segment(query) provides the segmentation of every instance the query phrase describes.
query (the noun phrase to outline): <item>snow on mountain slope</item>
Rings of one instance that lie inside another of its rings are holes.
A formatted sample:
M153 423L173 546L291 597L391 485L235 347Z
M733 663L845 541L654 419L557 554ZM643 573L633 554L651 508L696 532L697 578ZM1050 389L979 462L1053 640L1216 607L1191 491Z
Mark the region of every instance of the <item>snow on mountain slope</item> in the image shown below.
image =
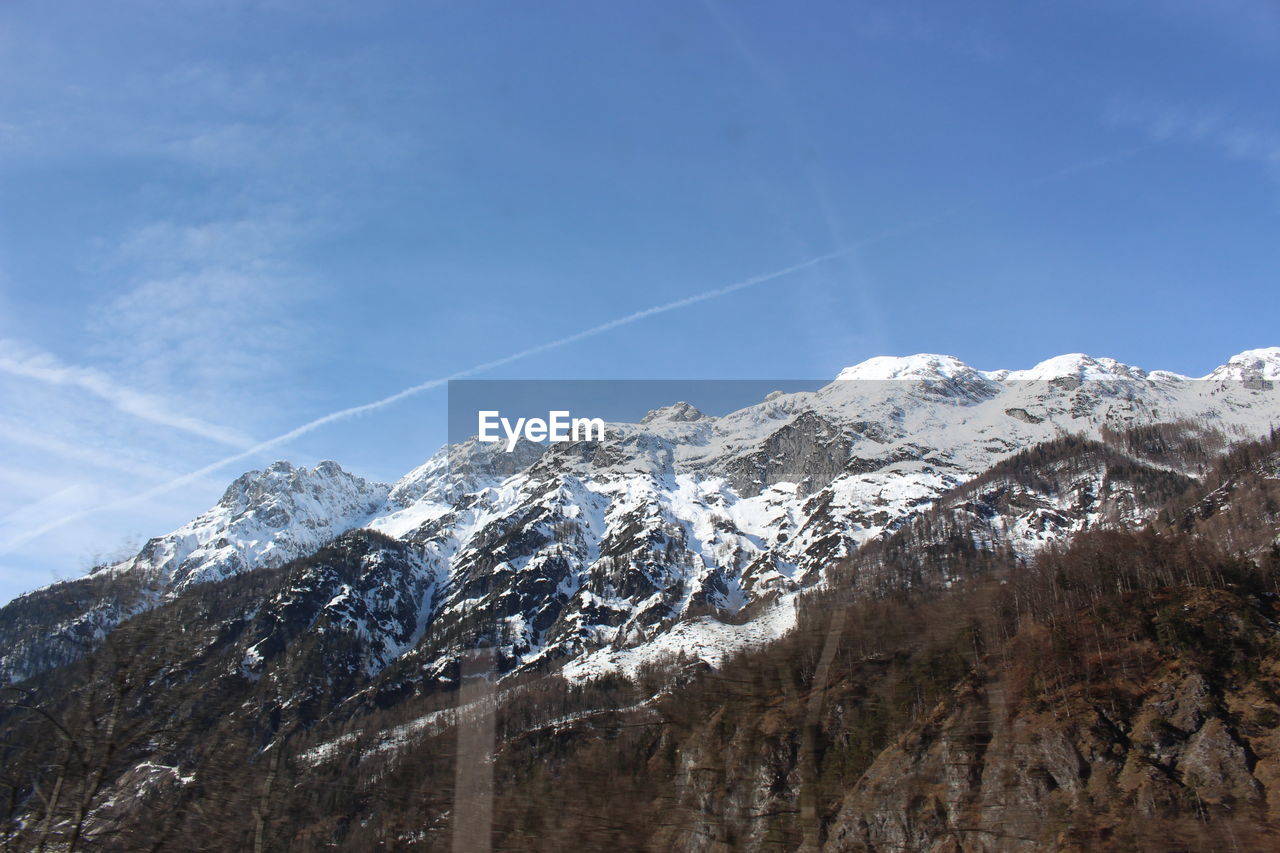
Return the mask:
M1143 369L1130 366L1109 358L1094 358L1082 353L1074 353L1048 359L1027 370L997 371L987 375L1000 381L1047 380L1070 378L1086 381L1101 381L1123 379L1147 379L1150 375ZM1166 374L1171 378L1186 378L1171 374Z
M1054 358L1028 371L979 372L947 356L918 356L901 359L879 358L842 372L845 378L814 392L777 395L723 417L708 417L685 403L654 411L639 424L611 424L606 444L554 445L496 489L492 484L469 496L456 522L442 525L443 508L413 537L448 544L451 582L438 620L466 624L456 635L476 637L490 629L505 667L519 667L601 651L605 657L654 643L681 624L681 637L708 612L733 614L755 601L793 592L821 579L824 568L927 508L937 497L1023 449L1071 432L1090 436L1154 421L1182 421L1240 437L1264 432L1280 420L1280 400L1237 381L1198 381L1081 355ZM1038 496L1036 513L1017 518L1010 535L1026 550L1106 516L1107 506L1076 507L1074 497ZM1110 481L1101 470L1078 486L1110 490ZM471 613L497 619L486 628ZM377 518L372 526L392 529Z
M310 553L345 531L362 526L372 513L385 507L389 487L350 474L328 460L309 470L278 461L262 471L249 471L232 483L215 506L171 533L149 540L136 556L117 564L103 567L84 577L64 581L18 598L0 612L45 612L35 638L30 636L33 623L27 618L0 621L0 680L22 678L71 659L98 642L120 622L196 584L216 580L257 568L278 566Z
M310 469L296 467L282 460L263 470L247 472L230 485L217 505L172 533L150 540L130 563L113 569L142 572L158 588L175 591L252 568L278 565L311 552L340 533L361 525L385 504L390 489L346 472L335 462L325 461Z
M1231 380L1256 383L1280 380L1280 347L1248 350L1233 357L1224 365L1217 368L1204 378L1210 380Z

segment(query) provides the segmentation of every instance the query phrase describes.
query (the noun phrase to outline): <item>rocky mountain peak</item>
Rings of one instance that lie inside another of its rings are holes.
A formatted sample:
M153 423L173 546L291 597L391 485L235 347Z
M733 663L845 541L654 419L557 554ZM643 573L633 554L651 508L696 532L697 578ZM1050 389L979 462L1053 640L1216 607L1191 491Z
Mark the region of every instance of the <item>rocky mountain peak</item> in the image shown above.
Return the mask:
M218 506L237 511L246 511L262 504L275 502L285 496L306 493L319 496L324 493L360 493L385 491L386 487L366 480L345 470L337 463L330 460L322 461L311 469L293 464L285 460L278 460L260 471L254 470L245 473L235 480L224 493Z
M390 504L395 507L406 507L421 500L436 501L448 500L450 496L494 485L533 464L546 450L548 446L521 438L509 453L500 443L487 443L470 438L461 442L443 447L424 463L411 471L394 484L390 492Z
M942 399L976 401L992 397L1001 391L1001 386L987 375L952 356L933 354L917 354L904 357L876 357L840 371L833 386L844 386L851 380L867 383L890 383L901 386L909 396L935 400ZM883 397L885 388L871 392L873 396Z
M673 422L677 423L694 422L707 417L691 403L681 401L671 405L650 411L641 420L642 425L663 422Z
M1247 382L1268 382L1280 379L1280 346L1247 350L1230 358L1227 363L1217 368L1204 378L1211 380L1231 380Z
M837 380L943 380L981 378L980 373L953 356L934 354L916 354L903 357L883 356L874 357L855 365L846 368L838 374Z
M214 507L169 534L150 540L130 564L175 590L191 583L220 578L259 566L276 565L309 552L334 536L357 525L385 503L390 487L350 474L334 461L323 461L311 469L281 460L259 470L249 471L235 480Z
M1114 359L1093 357L1083 353L1071 353L1048 359L1029 369L997 372L1002 380L1039 380L1072 379L1083 381L1100 381L1148 378L1148 372L1142 369L1122 363Z

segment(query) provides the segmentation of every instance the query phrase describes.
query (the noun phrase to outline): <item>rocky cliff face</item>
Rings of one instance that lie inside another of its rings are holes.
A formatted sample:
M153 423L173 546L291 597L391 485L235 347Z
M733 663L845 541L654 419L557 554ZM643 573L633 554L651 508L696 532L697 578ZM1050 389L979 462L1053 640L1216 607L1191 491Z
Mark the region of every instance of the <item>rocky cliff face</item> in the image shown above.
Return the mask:
M135 572L147 577L152 586L168 591L181 590L191 585L215 580L253 568L277 566L309 553L346 530L359 526L388 499L388 487L368 482L343 470L338 464L327 460L310 469L298 468L286 462L277 462L262 471L250 471L233 482L215 507L170 534L148 541L138 555L125 566L113 567L114 571Z
M1219 820L1233 813L1243 818L1235 830L1244 850L1261 841L1263 821L1276 818L1277 782L1276 702L1267 693L1274 688L1275 658L1265 659L1266 676L1245 686L1140 645L1109 648L1111 656L1131 671L1101 662L1087 680L1053 680L1054 673L1034 673L1026 659L1011 669L982 668L881 754L842 801L826 848L836 850L1002 851L1060 849L1161 849L1179 819L1186 824L1177 831L1208 843L1214 833L1204 827L1208 810ZM1239 616L1237 600L1207 596L1184 605L1190 619ZM1258 624L1235 626L1252 641L1271 632Z

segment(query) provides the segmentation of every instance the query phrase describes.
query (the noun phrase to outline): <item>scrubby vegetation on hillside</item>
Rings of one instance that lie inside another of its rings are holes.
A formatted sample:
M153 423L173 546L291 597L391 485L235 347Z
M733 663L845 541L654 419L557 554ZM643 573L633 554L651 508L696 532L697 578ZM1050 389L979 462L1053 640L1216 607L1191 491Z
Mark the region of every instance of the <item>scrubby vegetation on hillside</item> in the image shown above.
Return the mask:
M639 673L573 684L548 671L505 680L491 705L483 691L404 695L380 702L348 668L341 684L329 675L333 660L366 653L337 637L290 651L285 665L228 674L248 636L290 643L288 612L237 617L288 586L293 568L250 574L129 621L93 656L8 692L3 712L4 850L450 850L460 815L491 816L494 850L1267 850L1280 825L1280 435L1209 462L1203 483L1142 467L1127 473L1105 450L1068 440L1022 455L840 566L830 584L801 598L797 629L773 644L736 655L715 670L678 658ZM1088 529L1032 558L974 540L975 501L1002 478L1059 489L1086 455L1161 508L1141 527ZM495 745L491 801L469 802L456 787L459 748L491 725ZM372 550L400 547L376 537L353 535L317 555L340 578ZM1137 438L1154 456L1171 451L1154 432Z

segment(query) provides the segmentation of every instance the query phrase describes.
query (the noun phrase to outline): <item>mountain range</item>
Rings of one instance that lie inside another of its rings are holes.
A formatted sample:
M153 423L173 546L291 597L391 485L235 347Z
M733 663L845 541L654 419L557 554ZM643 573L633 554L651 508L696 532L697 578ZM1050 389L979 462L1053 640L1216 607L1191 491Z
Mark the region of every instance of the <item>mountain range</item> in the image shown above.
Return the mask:
M712 657L787 628L786 597L821 580L823 566L897 527L946 492L1019 451L1069 432L1094 438L1143 423L1175 423L1218 444L1264 434L1280 421L1280 348L1245 351L1199 380L1078 354L1051 358L1028 370L979 371L950 356L877 357L843 370L834 382L814 392L779 394L721 417L706 416L684 401L653 411L638 424L609 424L609 441L540 446L523 440L514 453L471 439L443 449L392 485L370 482L328 461L307 469L282 461L238 477L213 508L168 534L153 538L132 558L24 596L0 611L0 678L18 680L74 658L125 618L200 585L307 556L344 532L368 528L409 546L414 558L400 582L397 616L374 616L374 602L354 603L361 591L339 585L328 608L350 614L350 629L409 638L390 644L406 654L430 625L472 637L493 633L503 671L557 661L584 675L637 664L688 640ZM1041 495L1009 519L1011 539L1021 551L1117 513L1134 512L1099 471L1087 487L1109 499L1063 516L1062 495ZM427 678L444 671L448 656L433 648L417 650L436 661ZM726 625L765 611L768 626ZM705 642L689 637L691 618L715 637ZM389 663L381 652L363 664L372 673ZM674 640L650 642L676 629Z
M189 734L170 740L147 727L161 718L261 752L287 742L298 767L403 754L460 719L453 707L475 649L486 649L493 689L509 705L548 677L565 686L560 727L597 713L583 697L615 684L646 684L626 705L647 709L699 672L712 672L810 630L817 601L876 600L894 591L957 591L999 566L1027 566L1093 532L1175 524L1170 507L1194 492L1197 519L1227 512L1234 480L1200 496L1234 448L1272 436L1280 421L1280 348L1244 351L1204 377L1192 378L1077 354L1053 358L1027 370L978 371L947 355L876 358L848 368L818 391L770 394L756 404L716 417L678 400L634 423L610 423L606 440L545 445L522 441L512 451L471 439L448 445L394 484L372 483L327 460L310 469L282 461L237 477L214 507L120 562L22 596L0 610L0 677L26 696L51 697L67 715L84 685L128 684L139 706L139 741L113 753L85 792L80 824L102 834L150 792L180 790L202 741ZM915 843L903 827L857 829L854 821L830 833L871 845ZM881 767L865 785L894 788L893 773ZM144 664L149 674L137 683L118 674ZM1249 542L1254 557L1272 545L1264 538ZM146 693L144 686L166 686L165 699ZM212 764L194 777L215 778Z

